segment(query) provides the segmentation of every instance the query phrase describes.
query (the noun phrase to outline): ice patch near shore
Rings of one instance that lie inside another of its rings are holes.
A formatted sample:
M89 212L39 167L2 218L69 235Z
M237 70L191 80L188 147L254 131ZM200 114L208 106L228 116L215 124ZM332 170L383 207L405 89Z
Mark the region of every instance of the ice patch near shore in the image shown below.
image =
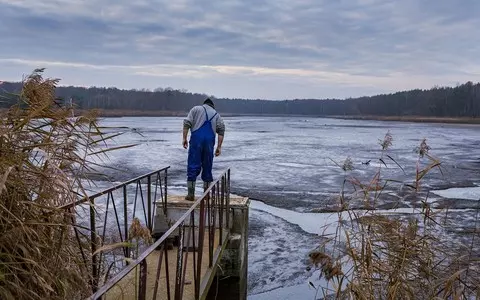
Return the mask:
M301 227L304 232L315 234L328 234L335 233L333 229L324 231L322 228L329 227L328 225L337 222L338 220L337 214L333 213L326 214L312 213L301 213L285 209L275 207L271 206L259 201L251 200L250 208L266 212L278 217L292 224L295 224Z
M283 163L277 163L278 166L288 167L295 168L306 168L310 167L311 168L316 166L309 164L293 163L285 162Z
M319 276L316 271L315 275L312 275L305 283L289 286L279 288L269 291L261 293L247 296L248 300L276 300L281 299L285 300L290 299L315 299L316 291L313 287L309 285L309 281L317 286L320 280L317 280Z
M339 213L302 213L271 206L259 201L252 200L249 208L267 212L292 224L296 224L306 232L309 233L321 235L330 235L336 233L336 225L339 220ZM412 208L396 208L398 209L386 210L376 210L375 213L388 214L406 214L417 213L420 211L416 211ZM344 220L350 219L349 218L348 212L342 212L340 217Z
M336 213L302 213L288 210L268 205L260 201L251 200L251 213L260 212L266 213L284 220L288 223L297 225L304 231L311 234L322 235L335 235L339 220L349 220L348 212ZM329 283L323 278L318 278L318 271L304 277L293 280L280 280L276 282L264 282L251 289L248 298L250 300L259 300L282 299L286 300L307 299L314 299L316 291L309 285L310 280L316 287L328 288ZM438 235L449 235L448 239L453 243L458 243L462 242L460 237L450 234L462 224L460 232L464 230L468 227L475 226L476 219L474 214L476 210L470 209L449 209L450 220L442 225L446 228L436 228ZM261 263L254 270L254 274L263 274L266 266L261 264L275 256L269 248L271 241L267 241L263 249L257 248L251 252L255 258L259 259L256 263ZM377 210L373 211L375 215L388 215L402 217L421 217L422 208L396 208L398 209ZM286 266L281 265L276 268L271 268L272 264L267 264L271 269L267 272L273 272L276 276L284 278L278 275L287 270L295 269L296 264L291 262ZM282 235L285 224L276 223L279 230L276 234L270 233L265 235ZM362 210L356 210L356 217L372 213L372 211ZM433 209L432 215L443 212L443 209ZM346 269L349 269L351 262L345 260L344 264ZM340 240L343 238L343 232L338 232ZM257 278L250 277L251 282L255 282ZM262 214L262 219L266 219L266 215ZM291 242L291 236L285 240ZM252 246L256 241L250 241ZM318 297L323 297L319 292ZM442 217L438 215L440 221Z
M465 187L461 188L451 188L443 190L436 190L430 191L433 193L437 195L445 198L456 199L477 200L480 200L480 187Z

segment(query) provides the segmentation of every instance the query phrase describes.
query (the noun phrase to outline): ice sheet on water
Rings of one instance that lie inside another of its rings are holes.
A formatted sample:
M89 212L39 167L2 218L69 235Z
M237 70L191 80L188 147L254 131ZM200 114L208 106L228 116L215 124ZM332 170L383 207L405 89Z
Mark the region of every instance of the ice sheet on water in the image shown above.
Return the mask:
M292 163L287 162L283 163L277 163L278 166L288 167L295 168L311 168L316 166L314 165L310 164Z
M315 271L308 277L304 279L302 283L293 285L279 287L279 288L256 294L249 294L247 297L248 300L281 300L318 299L323 299L322 289L316 290L317 287L326 287L330 290L335 288L328 284L324 277L320 278L319 271ZM310 284L310 281L313 285L313 288Z
M280 300L278 299L287 300L310 299L314 299L316 294L316 290L308 284L308 282L304 283L285 287L281 287L277 289L257 294L252 294L247 297L248 300Z
M337 213L305 213L297 212L268 205L262 202L252 200L250 206L251 209L263 211L278 217L292 224L296 224L306 232L311 234L326 235L335 234L335 227L338 223L340 218L343 220L347 220L349 216L347 212ZM410 214L419 213L421 210L410 208L395 208L397 209L385 210L376 210L375 212L379 214ZM357 211L360 216L362 211Z
M335 226L339 220L339 215L344 220L348 219L348 213L300 213L274 207L258 201L251 201L251 213L255 216L251 219L257 224L265 220L274 220L273 216L287 222L276 221L272 229L265 226L265 231L261 236L250 238L249 247L249 261L249 285L254 287L249 291L249 300L292 299L313 299L315 292L308 283L310 281L325 288L328 283L317 276L308 276L299 270L301 266L298 262L302 260L304 253L298 256L298 251L292 251L292 247L301 251L306 249L305 245L295 248L294 244L298 244L297 233L287 229L289 224L294 224L310 234L335 234ZM447 221L443 220L442 223L445 229L434 227L437 236L441 235L454 246L458 244L465 244L469 240L461 240L466 237L461 231L476 227L475 210L455 209L449 209L448 213L450 217ZM375 214L390 215L397 217L416 217L422 219L421 209L407 208L399 208L387 210L376 210ZM281 239L285 245L285 253L279 252L275 247L275 239ZM297 270L301 276L286 280L293 270ZM267 274L273 274L275 279L278 275L281 281L268 281ZM436 216L441 220L443 215L440 209L431 214ZM367 211L357 211L359 217ZM277 264L276 258L283 264ZM455 232L461 233L456 237ZM292 257L297 260L292 262ZM259 279L264 278L260 283ZM288 261L284 266L284 261Z
M336 226L339 222L339 213L301 213L271 206L259 201L252 200L250 207L250 228L251 234L249 238L249 299L287 299L306 299L315 295L315 291L307 282L312 281L315 286L327 287L328 283L323 279L319 279L318 274L315 276L306 274L304 266L301 262L307 259L308 252L320 245L319 235L336 235ZM414 209L398 209L394 210L379 210L378 213L391 214L413 213ZM342 219L348 219L347 213L340 214ZM301 230L296 230L293 225L298 226ZM312 235L318 235L317 239L313 239Z
M250 206L251 209L267 212L284 220L292 224L298 225L304 231L308 233L315 234L331 234L335 233L332 225L338 222L338 217L336 213L326 213L322 214L316 213L301 213L271 206L259 201L253 201L252 199Z
M480 200L480 187L476 186L478 187L464 187L452 188L441 190L432 190L431 192L442 197L446 198L457 199L476 200Z
M330 225L327 230L332 230L337 221L338 215L334 213L326 214L302 213L289 210L305 210L320 206L324 201L328 201L328 195L338 193L344 179L343 172L331 160L341 164L348 155L352 158L356 169L356 176L369 178L380 165L378 161L379 149L378 140L383 138L388 129L393 135L392 157L406 169L407 176L392 164L384 173L390 178L402 181L411 180L417 157L413 150L425 136L433 154L441 160L445 168L453 164L460 165L466 169L452 169L442 180L443 184L450 182L461 183L472 177L472 169L478 168L471 159L473 149L478 148L478 127L472 126L385 122L293 117L281 118L255 117L226 117L226 133L222 155L214 159L214 170L215 176L228 167L232 168L232 189L240 191L246 196L259 195L261 200L268 200L269 205L259 202L252 202L250 225L254 226L261 224L265 235L253 236L249 246L249 256L262 266L249 268L249 277L265 274L265 267L277 278L254 287L255 294L284 286L270 294L259 294L251 299L311 299L305 276L299 276L300 282L293 275L303 274L302 260L312 245L308 244L302 245L301 241L310 241L308 234L324 234L323 225ZM118 127L126 133L116 138L113 146L134 143L140 143L136 147L110 152L106 164L120 168L123 172L114 171L109 173L112 180L122 181L170 165L169 178L172 193L186 193L185 184L187 152L181 145L182 118L129 117L104 119L101 125ZM426 176L426 185L434 186L441 181ZM293 239L301 242L294 245L285 238L286 234L293 235ZM371 164L367 166L360 163L371 159ZM256 258L270 256L263 262ZM280 260L273 262L275 252ZM291 257L295 248L298 255ZM408 213L410 209L396 212ZM299 283L298 289L291 286ZM285 240L285 247L279 246ZM301 291L307 291L304 298ZM283 263L289 268L282 268ZM284 249L280 253L277 248Z
M465 157L471 157L471 149L467 146L477 143L478 133L476 127L467 127L448 125L364 121L293 117L226 117L226 133L222 155L214 159L214 170L217 174L228 167L232 168L232 181L235 187L246 191L255 189L268 190L279 187L279 191L285 190L303 192L338 192L343 180L343 171L330 160L342 163L348 155L353 159L358 175L367 178L374 173L380 164L377 159L379 147L378 142L389 129L393 136L392 156L400 164L406 168L407 176L392 163L387 172L388 177L398 180L409 179L417 158L413 150L425 136L435 155L441 159L445 166L452 162L470 167L473 161L465 161ZM124 180L132 174L136 176L168 165L172 166L170 179L185 182L187 151L181 147L181 131L183 118L179 117L156 118L152 117L105 118L100 125L117 127L121 127L125 134L116 138L113 144L118 145L138 143L136 147L109 152L109 160L104 163L125 169L125 172L110 172L113 179ZM464 181L472 171L458 170L449 174L445 180ZM308 207L315 198L299 200L292 196L291 201L297 201L296 205ZM282 200L275 203L276 206L291 207ZM367 166L359 164L371 159L371 165ZM276 194L270 194L272 201L276 198Z
M248 262L248 290L249 294L256 294L282 287L303 283L307 280L310 274L306 272L308 260L308 253L316 248L324 240L318 236L305 233L298 226L289 223L271 214L257 210L250 210L250 217L248 248L249 253Z

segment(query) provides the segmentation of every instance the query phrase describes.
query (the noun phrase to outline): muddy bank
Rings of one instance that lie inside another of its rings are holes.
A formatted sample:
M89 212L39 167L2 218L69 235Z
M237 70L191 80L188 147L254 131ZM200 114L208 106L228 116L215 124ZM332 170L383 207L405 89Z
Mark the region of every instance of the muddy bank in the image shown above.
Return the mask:
M388 121L413 122L420 123L434 123L457 124L469 124L480 125L480 118L461 117L457 118L447 117L440 117L418 116L376 116L371 115L367 116L323 116L326 118L331 118L349 120L365 120Z

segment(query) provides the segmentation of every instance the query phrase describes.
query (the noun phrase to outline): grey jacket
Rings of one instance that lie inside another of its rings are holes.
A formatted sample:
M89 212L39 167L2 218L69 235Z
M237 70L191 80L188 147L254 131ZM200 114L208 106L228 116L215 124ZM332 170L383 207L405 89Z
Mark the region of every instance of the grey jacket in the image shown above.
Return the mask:
M215 109L208 105L205 104L203 105L194 106L190 111L187 116L184 120L183 125L184 123L184 128L188 128L192 131L196 130L202 126L206 119L204 107L206 108L209 120L216 113ZM225 125L221 116L217 113L212 120L212 127L213 131L220 135L224 136L225 129Z

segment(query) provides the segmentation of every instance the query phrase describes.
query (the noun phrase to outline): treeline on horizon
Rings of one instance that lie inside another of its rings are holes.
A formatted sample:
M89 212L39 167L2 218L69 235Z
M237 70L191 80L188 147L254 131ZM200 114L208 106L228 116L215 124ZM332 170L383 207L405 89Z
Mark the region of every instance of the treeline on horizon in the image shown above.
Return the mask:
M302 115L327 116L413 116L462 118L460 117L476 118L480 116L480 83L469 82L453 87L436 87L424 90L420 89L340 100L336 99L303 99L274 101L270 100L258 100L213 98L218 111L229 114ZM57 96L67 104L71 98L76 109L93 109L131 111L139 111L186 112L193 106L201 103L208 95L167 88L158 88L153 91L145 90L124 90L115 88L60 86L56 90ZM20 82L4 82L0 87L0 107L9 107L14 101L9 94L19 92L22 86Z

